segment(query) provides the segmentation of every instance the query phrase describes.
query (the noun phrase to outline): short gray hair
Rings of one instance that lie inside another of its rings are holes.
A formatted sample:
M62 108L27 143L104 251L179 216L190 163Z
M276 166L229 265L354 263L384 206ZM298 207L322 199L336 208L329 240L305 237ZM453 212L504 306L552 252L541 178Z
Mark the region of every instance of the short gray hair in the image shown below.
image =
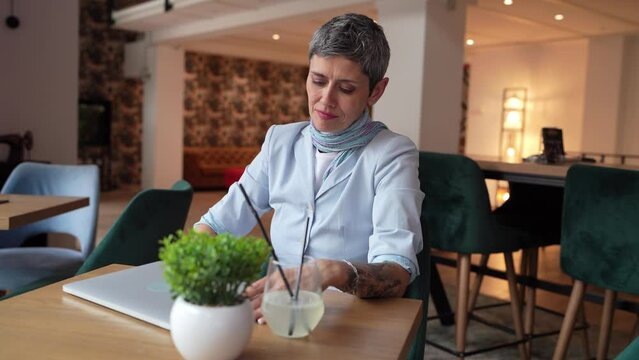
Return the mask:
M378 82L383 79L387 69L390 57L390 49L382 28L370 18L362 14L347 13L333 18L316 30L309 44L309 61L314 54L322 57L335 56L343 56L360 64L364 73L369 78L370 92Z

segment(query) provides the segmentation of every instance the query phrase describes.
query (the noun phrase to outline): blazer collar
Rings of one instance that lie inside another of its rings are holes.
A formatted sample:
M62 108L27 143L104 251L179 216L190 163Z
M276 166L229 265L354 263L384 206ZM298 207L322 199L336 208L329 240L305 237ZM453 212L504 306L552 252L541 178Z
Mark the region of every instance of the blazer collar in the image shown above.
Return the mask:
M297 159L304 159L299 162L302 169L303 179L300 179L308 185L304 187L310 190L311 198L318 199L329 190L349 177L353 170L355 164L361 153L361 148L356 151L344 162L337 167L324 181L315 195L314 192L314 178L316 162L315 155L316 150L313 146L309 128L307 125L301 132L302 140L295 150L295 155Z

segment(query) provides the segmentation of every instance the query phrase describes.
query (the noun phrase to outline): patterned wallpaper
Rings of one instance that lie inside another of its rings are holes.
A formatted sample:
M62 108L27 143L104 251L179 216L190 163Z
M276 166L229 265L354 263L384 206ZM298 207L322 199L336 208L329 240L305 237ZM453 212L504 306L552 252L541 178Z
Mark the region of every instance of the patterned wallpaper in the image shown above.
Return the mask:
M136 33L108 28L107 0L80 0L80 32L79 99L97 101L110 101L112 109L111 130L111 169L110 186L103 186L103 188L117 187L121 184L141 184L141 122L142 116L143 86L140 80L124 79L122 68L124 57L124 44L138 38ZM95 157L96 149L79 148L80 163L88 162Z
M260 146L267 130L271 124L299 121L308 117L305 89L307 67L281 64L187 52L185 56L184 146ZM111 139L111 155L112 159L110 185L117 188L121 185L139 185L141 181L141 148L143 85L141 80L123 78L124 44L137 39L136 33L108 28L107 0L81 0L80 39L80 81L79 98L86 100L110 101L112 108ZM85 163L96 157L95 149L79 148L79 162ZM129 0L131 4L137 1Z
M276 123L290 123L308 118L305 84L308 68L304 66L297 66L187 52L185 56L184 146L258 146L262 144L264 137L269 126Z

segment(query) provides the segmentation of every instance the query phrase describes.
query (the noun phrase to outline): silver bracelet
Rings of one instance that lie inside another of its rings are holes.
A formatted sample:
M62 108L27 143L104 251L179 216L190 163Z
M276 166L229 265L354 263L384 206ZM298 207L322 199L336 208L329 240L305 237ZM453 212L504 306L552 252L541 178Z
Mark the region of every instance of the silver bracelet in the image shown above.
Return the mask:
M354 274L354 278L353 279L349 285L350 287L350 293L354 295L356 292L358 286L359 280L359 274L357 269L350 261L343 259L342 261L346 263L352 270Z

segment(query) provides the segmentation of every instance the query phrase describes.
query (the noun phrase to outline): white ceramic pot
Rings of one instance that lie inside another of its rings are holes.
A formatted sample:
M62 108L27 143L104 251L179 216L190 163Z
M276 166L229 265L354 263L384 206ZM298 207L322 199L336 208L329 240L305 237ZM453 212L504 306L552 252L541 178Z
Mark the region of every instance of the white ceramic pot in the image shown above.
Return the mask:
M170 318L171 336L176 347L182 356L187 360L197 360L201 359L214 360L224 360L237 358L249 342L253 327L253 315L252 308L248 300L239 305L231 306L201 306L188 303L180 296L174 303L171 312Z

